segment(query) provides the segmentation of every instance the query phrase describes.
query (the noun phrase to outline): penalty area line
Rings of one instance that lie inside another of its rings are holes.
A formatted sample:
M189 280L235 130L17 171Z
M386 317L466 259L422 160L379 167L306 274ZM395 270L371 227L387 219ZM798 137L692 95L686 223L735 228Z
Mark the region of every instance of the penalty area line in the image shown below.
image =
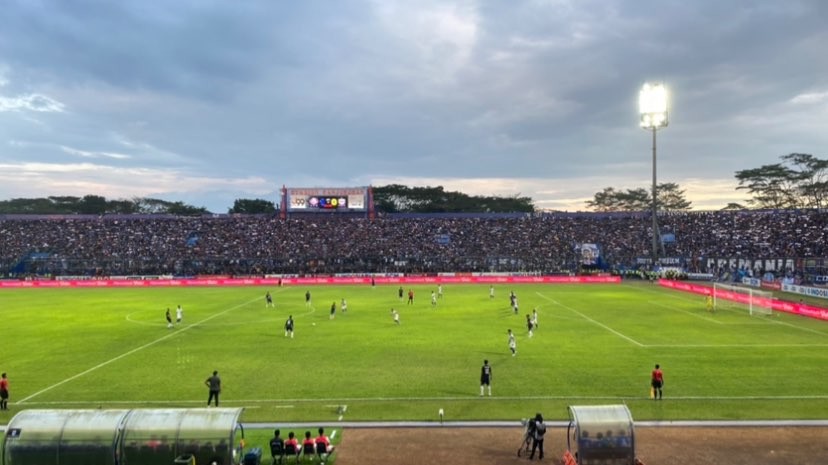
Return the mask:
M207 317L197 322L161 337L110 359L72 376L64 379L54 384L32 394L24 398L16 403L22 404L37 396L69 382L79 378L98 369L152 346L198 326L215 318L259 300L258 298L253 300L248 301Z
M640 347L645 347L645 345L604 324L593 319L573 308L556 301L538 292L535 293L540 296L540 297L549 301L578 315L584 319L636 345Z

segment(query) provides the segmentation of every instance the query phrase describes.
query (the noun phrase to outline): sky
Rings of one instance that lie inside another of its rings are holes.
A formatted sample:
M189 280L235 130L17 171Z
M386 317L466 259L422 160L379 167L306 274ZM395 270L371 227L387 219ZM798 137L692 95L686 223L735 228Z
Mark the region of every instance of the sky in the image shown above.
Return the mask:
M112 200L145 197L181 202L225 214L237 199L266 199L278 204L280 187L346 187L391 184L444 187L474 195L529 196L539 209L577 211L607 186L617 189L650 188L652 181L652 135L639 127L638 94L644 82L663 82L670 94L669 125L657 132L657 181L678 183L696 210L716 209L749 199L745 190L736 190L735 172L779 162L782 155L798 152L828 158L828 3L823 0L489 0L276 1L272 0L0 0L0 199L100 195Z

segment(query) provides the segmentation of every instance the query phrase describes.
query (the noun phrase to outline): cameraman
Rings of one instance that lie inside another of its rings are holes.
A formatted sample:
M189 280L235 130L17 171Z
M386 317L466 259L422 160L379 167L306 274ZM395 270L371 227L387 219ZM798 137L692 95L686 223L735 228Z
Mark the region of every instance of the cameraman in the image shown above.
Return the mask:
M533 459L537 448L539 451L539 459L543 460L544 454L544 449L543 447L544 437L546 430L546 426L541 413L537 413L534 419L530 421L530 430L532 431L533 439L532 448L529 459Z

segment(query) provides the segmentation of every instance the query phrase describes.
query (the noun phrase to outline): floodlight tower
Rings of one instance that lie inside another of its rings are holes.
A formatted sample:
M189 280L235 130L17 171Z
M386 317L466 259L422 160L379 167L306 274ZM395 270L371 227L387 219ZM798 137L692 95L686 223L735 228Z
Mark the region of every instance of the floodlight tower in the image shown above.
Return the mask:
M643 129L652 131L652 259L654 268L658 257L658 244L659 236L657 217L657 191L656 134L658 129L668 126L668 96L667 91L663 84L657 83L645 83L639 94L640 125Z

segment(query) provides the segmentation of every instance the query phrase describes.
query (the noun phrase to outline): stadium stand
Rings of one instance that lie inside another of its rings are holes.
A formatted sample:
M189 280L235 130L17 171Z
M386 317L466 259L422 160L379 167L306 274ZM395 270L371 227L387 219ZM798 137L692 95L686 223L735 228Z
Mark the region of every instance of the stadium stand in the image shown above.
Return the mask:
M643 213L560 213L504 216L427 216L407 217L386 215L376 219L321 216L282 220L272 216L248 215L210 215L191 217L137 215L93 216L0 216L0 273L9 278L36 275L111 276L160 274L182 276L204 275L323 274L379 272L392 273L421 273L481 271L567 273L578 270L582 263L574 245L584 243L600 245L602 269L635 268L651 253L650 219ZM712 272L706 258L781 258L797 260L810 257L828 258L828 211L805 210L801 211L734 211L672 213L659 215L660 233L675 236L675 242L664 243L666 257L681 257L687 271ZM777 274L795 271L774 269Z

